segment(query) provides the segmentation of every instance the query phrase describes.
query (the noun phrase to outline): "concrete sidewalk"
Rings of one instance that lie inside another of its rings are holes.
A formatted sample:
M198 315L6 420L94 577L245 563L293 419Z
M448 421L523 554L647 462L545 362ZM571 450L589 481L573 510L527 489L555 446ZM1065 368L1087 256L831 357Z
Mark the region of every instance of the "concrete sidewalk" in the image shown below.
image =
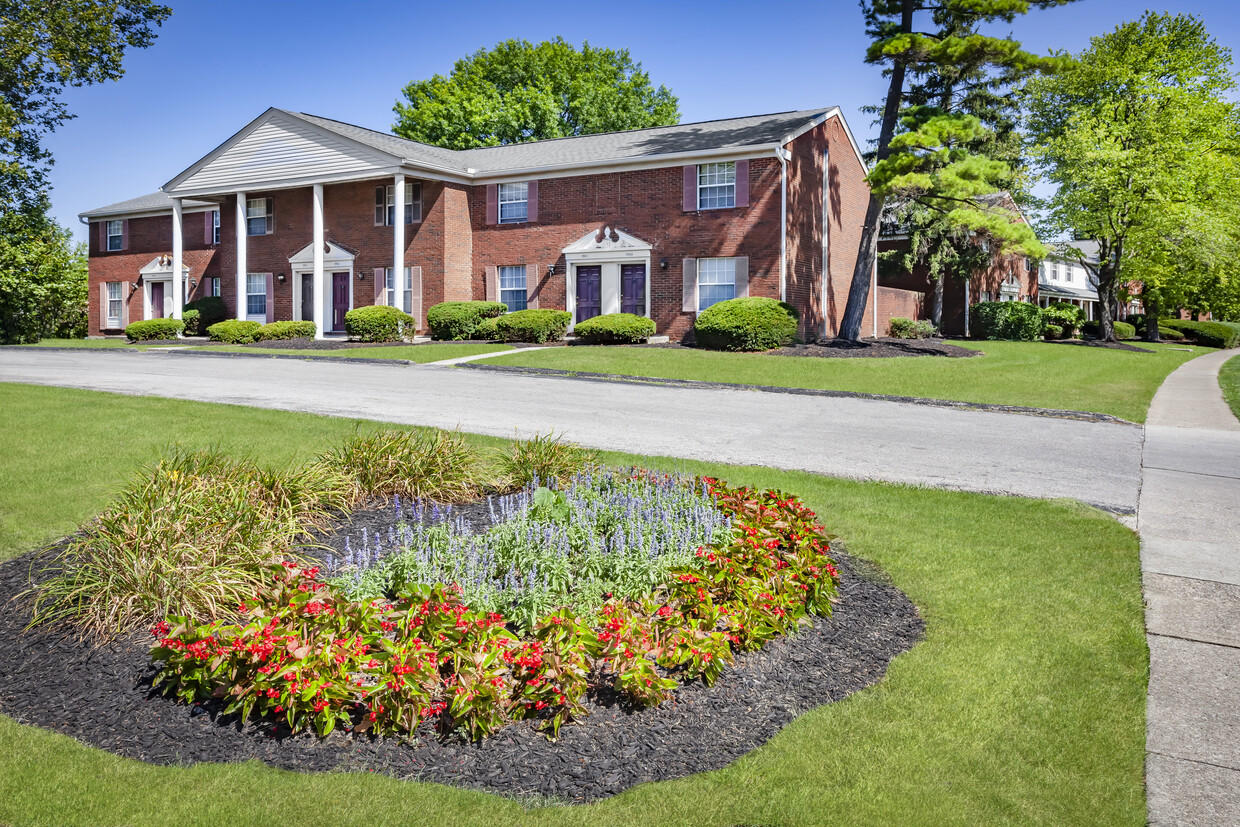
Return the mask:
M1237 351L1222 351L1188 362L1169 376L1153 399L1146 426L1138 516L1150 659L1146 776L1150 824L1158 825L1240 825L1240 425L1223 400L1217 379L1219 367Z

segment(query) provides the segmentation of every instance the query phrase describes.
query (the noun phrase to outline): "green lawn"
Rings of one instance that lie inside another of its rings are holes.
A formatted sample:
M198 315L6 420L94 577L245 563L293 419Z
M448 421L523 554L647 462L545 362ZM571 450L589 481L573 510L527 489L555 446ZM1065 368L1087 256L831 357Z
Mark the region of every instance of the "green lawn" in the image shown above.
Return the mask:
M1240 420L1240 355L1229 359L1220 370L1219 381L1224 397L1235 416Z
M1134 422L1143 422L1152 396L1165 377L1180 364L1208 350L1198 347L1178 351L1166 345L1152 345L1153 354L1039 342L952 342L986 354L970 358L925 357L869 358L816 358L633 347L582 347L556 348L487 359L486 365L511 365L624 375L844 391L1087 411L1110 414Z
M403 346L361 347L331 350L299 350L231 345L215 345L195 347L186 349L198 351L274 354L300 356L305 355L346 358L396 359L423 363L513 349L510 345L498 344L472 344L445 342Z
M612 454L608 460L715 474L735 482L777 487L801 495L856 555L876 561L917 604L927 622L927 639L894 662L884 682L800 717L767 744L721 771L640 787L590 806L534 806L483 793L358 773L305 775L269 769L258 763L170 768L124 759L0 716L0 825L388 825L620 825L1145 824L1143 777L1147 670L1137 537L1113 519L1076 503L1014 499L833 479L807 474ZM307 458L354 430L353 421L228 406L18 385L0 385L9 449L0 453L0 558L60 534L96 511L138 463L154 459L170 440L196 446L213 443L275 463Z

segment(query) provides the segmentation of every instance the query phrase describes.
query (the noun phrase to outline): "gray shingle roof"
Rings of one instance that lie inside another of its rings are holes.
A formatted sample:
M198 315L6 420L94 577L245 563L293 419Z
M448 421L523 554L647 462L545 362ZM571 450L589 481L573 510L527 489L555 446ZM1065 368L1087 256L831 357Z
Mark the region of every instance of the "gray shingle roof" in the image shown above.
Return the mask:
M81 214L83 216L92 218L113 215L172 210L172 200L170 196L160 191L104 206ZM183 199L183 208L188 209L210 206L215 206L208 202L198 201L190 199Z

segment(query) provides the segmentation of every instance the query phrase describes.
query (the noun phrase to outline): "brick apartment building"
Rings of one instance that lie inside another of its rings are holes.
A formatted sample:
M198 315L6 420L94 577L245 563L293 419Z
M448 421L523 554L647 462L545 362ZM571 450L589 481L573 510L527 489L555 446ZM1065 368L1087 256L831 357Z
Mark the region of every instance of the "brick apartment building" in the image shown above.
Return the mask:
M184 301L218 295L236 317L258 320L314 320L321 336L342 333L347 310L378 303L402 307L425 328L425 309L443 300L502 300L513 310L529 307L567 309L576 321L622 310L652 317L660 333L682 338L698 312L718 300L747 295L785 299L799 309L806 339L835 336L847 298L868 196L865 163L838 108L807 110L460 151L447 150L331 120L272 108L152 194L81 214L90 227L90 333L119 333L131 320L180 315ZM885 334L887 301L870 301L865 334Z

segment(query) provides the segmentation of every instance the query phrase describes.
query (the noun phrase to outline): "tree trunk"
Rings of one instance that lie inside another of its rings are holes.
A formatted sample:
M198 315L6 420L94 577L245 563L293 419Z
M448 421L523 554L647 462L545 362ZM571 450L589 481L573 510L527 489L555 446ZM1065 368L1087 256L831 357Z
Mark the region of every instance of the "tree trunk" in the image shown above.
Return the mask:
M885 200L871 193L849 292L839 331L839 338L851 341L859 340L873 272L876 262L879 225ZM890 155L890 143L896 127L903 96L906 66L903 59L897 57L893 65L882 119L875 163L885 160ZM912 33L915 0L902 0L900 33Z
M943 309L945 289L946 273L940 273L940 276L935 280L930 309L930 320L937 331L941 332L942 315Z
M1160 336L1158 320L1160 315L1160 302L1156 291L1151 291L1147 289L1143 290L1142 302L1146 317L1145 340L1149 342L1160 342Z

